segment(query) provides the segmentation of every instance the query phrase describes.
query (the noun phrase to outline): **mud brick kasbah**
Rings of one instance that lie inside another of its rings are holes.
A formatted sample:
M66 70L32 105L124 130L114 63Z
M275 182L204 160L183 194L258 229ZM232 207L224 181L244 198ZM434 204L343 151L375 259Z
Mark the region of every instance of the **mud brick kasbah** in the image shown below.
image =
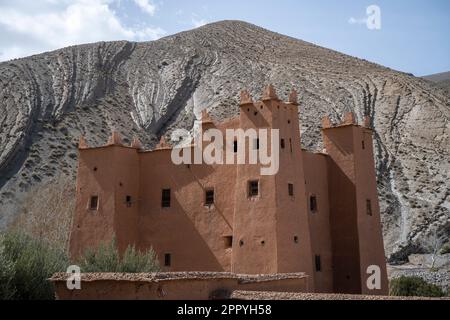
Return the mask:
M175 165L171 159L172 147L162 139L153 151L145 150L136 138L130 146L124 145L119 134L114 131L106 146L90 147L84 138L80 138L78 163L76 212L70 242L71 256L77 256L86 249L115 238L120 252L131 244L143 250L151 247L157 252L163 272L188 271L210 271L243 274L277 274L303 272L308 276L308 291L385 295L389 292L381 228L374 159L372 131L369 117L363 117L363 125L358 125L354 113L346 113L342 123L333 124L327 116L322 120L323 151L316 153L301 149L298 113L303 109L298 105L296 92L292 90L287 103L279 99L272 85L264 90L261 101L255 103L247 90L241 93L240 114L236 117L219 123L211 119L206 112L202 113L201 130L215 129L279 129L280 143L279 171L274 175L260 175L260 164L208 164ZM366 284L368 277L367 268L373 265L381 268L381 289L369 289ZM226 149L237 146L227 144Z

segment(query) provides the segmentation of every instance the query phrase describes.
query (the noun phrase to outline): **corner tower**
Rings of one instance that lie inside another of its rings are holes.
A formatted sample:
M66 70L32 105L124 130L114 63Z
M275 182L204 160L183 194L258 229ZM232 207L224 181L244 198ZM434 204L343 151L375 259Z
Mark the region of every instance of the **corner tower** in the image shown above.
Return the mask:
M323 119L323 137L324 145L329 156L328 162L330 211L330 223L333 253L333 269L334 291L342 293L388 294L388 284L385 257L381 227L374 160L372 131L369 127L357 125L354 114L347 113L343 122L334 127L328 117ZM367 286L368 270L369 266L377 266L380 271L381 289L371 289ZM365 124L371 122L366 119Z
M137 230L139 206L139 166L138 151L142 146L136 138L130 146L125 146L118 132L113 132L111 137L105 146L94 148L89 148L84 138L80 137L76 193L76 206L70 241L70 256L75 257L81 254L88 248L97 246L101 243L110 241L115 236L119 251L123 252L129 244L138 244L138 234Z
M261 175L261 164L237 164L234 221L234 237L232 263L232 271L238 273L272 273L305 272L312 277L313 273L310 240L305 192L305 188L298 116L298 107L296 91L292 91L288 103L283 102L277 96L274 89L271 85L264 90L262 101L254 102L246 91L241 94L240 115L240 128L245 131L249 129L268 129L270 135L272 128L279 132L278 141L279 148L269 143L269 152L279 152L279 170L273 175ZM250 143L250 148L258 148L258 142L247 140L247 147Z

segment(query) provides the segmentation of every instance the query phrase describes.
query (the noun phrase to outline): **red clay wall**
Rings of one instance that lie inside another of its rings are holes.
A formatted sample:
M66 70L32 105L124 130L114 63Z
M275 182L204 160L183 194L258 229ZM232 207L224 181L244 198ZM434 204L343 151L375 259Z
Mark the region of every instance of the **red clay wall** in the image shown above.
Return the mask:
M138 160L136 149L119 146L107 146L99 148L79 150L79 162L78 166L76 212L73 223L70 241L70 252L72 256L76 256L90 247L94 247L103 242L111 240L115 233L121 250L124 243L136 243L137 230L136 228L137 208L136 204L131 208L125 207L125 193L132 195L136 198L138 194ZM98 210L92 210L88 207L91 196L98 196Z
M311 196L315 196L317 200L317 210L313 212L308 205L309 224L311 237L312 254L315 258L316 255L320 256L321 266L320 271L314 270L314 276L315 292L319 292L326 293L333 292L333 269L332 252L330 230L330 216L328 186L328 178L327 155L323 154L319 154L303 151L303 158L306 170L305 171L306 190L307 200L309 202Z
M140 179L141 186L139 223L140 247L145 248L152 246L159 254L161 264L164 268L164 253L171 253L172 261L171 267L163 270L178 271L231 271L231 249L225 248L224 236L232 236L234 184L235 166L183 165L177 166L172 163L170 156L171 150L161 150L154 152L141 154ZM167 188L171 188L171 208L161 208L161 191ZM214 188L215 204L210 207L204 205L205 190L209 188Z
M162 274L166 279L148 277L142 274L135 275L129 274L93 274L81 275L89 279L81 281L81 290L68 290L66 286L66 274L55 275L51 280L55 285L57 299L64 300L181 300L206 300L216 298L228 298L234 290L255 291L296 292L308 292L308 280L303 274L281 275L276 275L253 277L242 275L225 274L207 275L196 273L200 276L178 275L171 277L166 274Z
M381 221L375 170L375 166L373 154L373 138L371 130L360 127L354 127L354 134L355 156L355 171L357 199L358 225L358 233L360 252L360 271L363 276L361 280L362 294L368 294L387 295L389 291L384 248L381 225ZM366 284L368 276L367 268L372 265L380 266L381 272L381 290L369 290ZM371 208L371 216L367 211L367 200L370 200Z
M323 132L324 145L329 156L328 161L328 176L330 207L330 224L332 243L334 274L333 273L334 288L334 292L351 293L361 293L361 278L359 261L359 246L357 224L356 193L354 165L353 143L352 126L344 126L335 128L325 129Z

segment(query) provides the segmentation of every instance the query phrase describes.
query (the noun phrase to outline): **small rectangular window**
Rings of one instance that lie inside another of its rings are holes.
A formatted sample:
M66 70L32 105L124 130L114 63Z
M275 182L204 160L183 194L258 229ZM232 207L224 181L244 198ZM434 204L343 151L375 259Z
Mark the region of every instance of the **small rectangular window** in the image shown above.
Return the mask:
M98 196L91 196L90 200L89 205L90 210L98 210Z
M164 266L168 267L171 266L171 255L170 253L166 253L164 256Z
M131 196L127 195L125 200L126 204L127 207L131 207L132 203L132 199Z
M315 195L311 195L313 196L310 196L310 211L314 213L315 212L317 211L317 197Z
M259 150L259 139L255 139L254 142L254 148L255 150Z
M238 151L238 141L234 141L233 147L234 149L234 153L237 153Z
M321 259L320 255L315 255L315 267L317 272L320 272L321 270Z
M212 189L208 190L206 190L205 195L205 205L209 206L213 204L214 204L214 190Z
M285 147L285 140L283 139L281 139L280 144L281 149L284 149Z
M371 200L369 199L366 200L366 205L367 215L372 216L372 211Z
M291 183L289 183L288 186L288 192L289 196L294 196L294 185Z
M171 206L171 190L169 189L163 189L162 192L162 206L163 208L167 208Z
M365 149L365 142L366 141L362 140L362 149Z
M292 140L290 137L289 141L290 147L290 151L292 154L293 151Z
M225 249L232 248L233 237L231 236L225 236L224 239L224 243Z
M258 196L259 192L259 181L255 180L256 181L249 181L248 188L248 193L249 197L253 197Z

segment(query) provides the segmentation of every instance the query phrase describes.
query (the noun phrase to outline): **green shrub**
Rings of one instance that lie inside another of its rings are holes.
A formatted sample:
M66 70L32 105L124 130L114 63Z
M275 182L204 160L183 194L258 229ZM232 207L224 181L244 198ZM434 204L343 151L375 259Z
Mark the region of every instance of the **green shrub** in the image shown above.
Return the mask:
M64 250L58 248L43 240L35 239L24 233L16 231L13 231L0 235L0 300L12 299L23 300L50 300L55 298L54 287L47 279L57 272L66 272L67 267L71 264ZM104 244L94 250L88 250L78 263L82 272L123 272L128 273L155 272L159 271L159 265L155 252L151 249L144 253L139 252L132 246L128 247L121 259L114 240L110 243Z
M32 300L43 300L54 299L54 289L51 283L47 279L52 276L55 272L65 272L68 265L68 259L63 250L54 247L46 241L35 239L23 233L15 231L4 233L0 238L0 248L1 256L0 260L1 268L0 274L5 278L2 282L2 293L5 299ZM3 281L8 284L3 286Z
M441 255L450 253L450 244L446 244L441 248L440 253Z
M138 273L155 272L160 270L158 261L155 252L151 249L143 253L135 249L135 246L129 246L121 258L116 246L115 240L113 240L109 243L103 243L95 249L88 249L81 258L77 264L79 265L83 273L96 272Z
M0 247L0 300L6 300L13 299L16 291L13 283L14 275L14 264L5 256L4 251L2 247Z
M427 282L421 278L416 276L410 277L404 276L394 279L390 280L390 295L395 296L412 296L435 297L439 297L446 296L442 289L438 286Z

